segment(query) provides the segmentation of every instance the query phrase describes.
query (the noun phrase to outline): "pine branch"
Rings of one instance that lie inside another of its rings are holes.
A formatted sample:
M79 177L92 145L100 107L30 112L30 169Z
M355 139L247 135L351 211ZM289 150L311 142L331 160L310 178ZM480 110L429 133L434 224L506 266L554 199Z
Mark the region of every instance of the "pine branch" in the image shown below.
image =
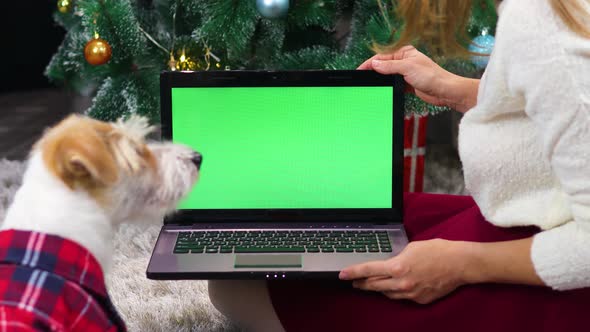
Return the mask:
M336 5L335 0L322 0L320 1L295 1L293 8L289 8L288 21L290 26L299 29L305 29L314 26L319 26L328 31L333 30L336 17Z
M314 46L296 51L283 54L279 62L277 60L277 69L287 70L304 69L326 69L326 63L335 56L335 52L329 48L321 46Z
M256 28L256 23L260 16L256 10L254 1L214 0L216 1L210 1L203 5L203 25L193 30L192 37L199 41L203 41L215 49L227 50L227 56L230 61L243 59L248 57L249 44Z

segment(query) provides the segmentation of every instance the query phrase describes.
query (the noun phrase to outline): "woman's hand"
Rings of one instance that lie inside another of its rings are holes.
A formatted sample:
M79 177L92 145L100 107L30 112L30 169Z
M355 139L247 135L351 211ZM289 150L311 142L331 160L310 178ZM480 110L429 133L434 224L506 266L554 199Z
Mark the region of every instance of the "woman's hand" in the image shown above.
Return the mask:
M477 92L479 84L479 80L467 79L451 73L447 71L438 65L428 57L412 46L405 46L391 54L378 54L367 60L357 68L360 70L374 70L383 74L401 74L410 87L410 91L426 102L438 106L448 106L461 112L465 112L474 106L477 100Z
M400 254L386 261L375 261L352 266L342 270L339 277L344 280L353 280L353 286L360 289L380 292L392 299L409 299L421 304L427 304L448 294L466 282L463 276L467 263L463 254L465 250L460 242L449 241L440 239L410 242Z

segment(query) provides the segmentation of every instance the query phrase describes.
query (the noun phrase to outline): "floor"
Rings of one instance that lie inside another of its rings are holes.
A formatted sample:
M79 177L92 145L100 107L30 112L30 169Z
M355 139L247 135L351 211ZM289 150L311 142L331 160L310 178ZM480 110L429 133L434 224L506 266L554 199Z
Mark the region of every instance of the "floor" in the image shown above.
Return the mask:
M87 107L91 100L57 89L45 89L23 92L15 92L7 94L0 94L0 159L5 158L11 160L21 160L25 159L32 145L42 134L45 129L57 122L71 112L80 111Z

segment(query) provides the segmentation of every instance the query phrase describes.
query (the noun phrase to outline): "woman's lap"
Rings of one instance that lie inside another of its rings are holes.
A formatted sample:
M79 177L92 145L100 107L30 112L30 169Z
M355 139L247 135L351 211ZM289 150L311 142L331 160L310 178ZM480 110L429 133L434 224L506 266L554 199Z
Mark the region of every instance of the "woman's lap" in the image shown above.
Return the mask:
M514 240L529 237L540 230L535 227L520 227L504 228L495 226L485 220L476 204L470 196L445 195L441 194L410 194L404 194L404 225L410 241L415 241L439 238L450 240L455 240L485 242Z
M559 292L543 287L491 284L470 285L462 287L443 299L428 305L421 305L408 301L393 301L380 294L357 290L351 287L349 283L337 281L272 281L267 284L276 313L287 331L385 331L402 330L420 331L444 327L468 331L531 330L538 331L569 331L579 330L581 322L585 322L585 312L590 299L590 289L564 292ZM471 198L466 196L422 194L409 194L404 197L404 221L409 238L414 241L436 238L485 242L513 240L533 236L539 229L532 227L502 228L494 226L486 221Z

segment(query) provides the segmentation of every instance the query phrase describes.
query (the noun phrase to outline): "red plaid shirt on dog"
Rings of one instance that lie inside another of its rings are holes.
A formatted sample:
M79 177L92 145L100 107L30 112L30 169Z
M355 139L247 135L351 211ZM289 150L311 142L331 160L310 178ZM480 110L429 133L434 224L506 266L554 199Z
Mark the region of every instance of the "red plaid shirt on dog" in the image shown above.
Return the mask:
M75 242L56 236L37 232L10 230L0 231L0 331L125 331L126 327L112 304L106 290L101 267L90 252Z

